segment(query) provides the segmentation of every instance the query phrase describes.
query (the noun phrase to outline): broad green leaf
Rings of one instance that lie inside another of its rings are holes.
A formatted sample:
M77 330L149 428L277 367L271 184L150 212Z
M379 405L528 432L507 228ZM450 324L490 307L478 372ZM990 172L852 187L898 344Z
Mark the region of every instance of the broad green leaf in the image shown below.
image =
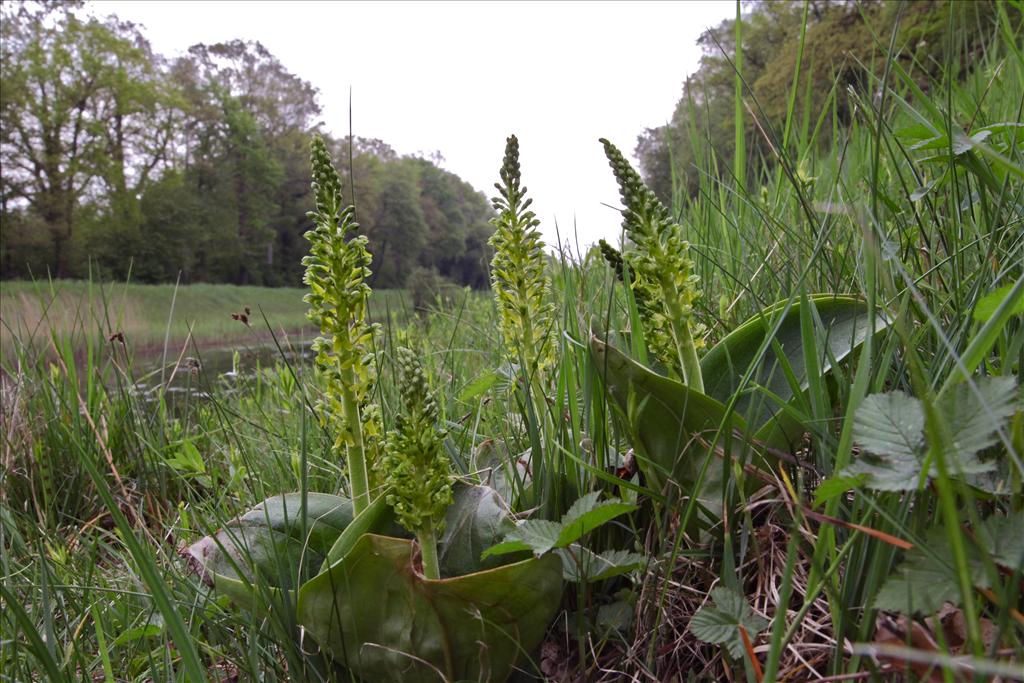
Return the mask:
M915 141L930 140L940 135L939 131L928 123L921 122L904 127L896 131L896 135L908 141Z
M317 493L307 493L306 523L301 518L301 494L290 493L270 498L227 525L212 536L207 536L190 546L186 552L194 568L207 583L228 596L243 608L253 609L255 605L252 583L257 582L274 594L275 589L292 590L319 569L333 543L352 520L351 500L343 497Z
M438 545L438 552L441 576L459 576L505 564L503 560L495 558L481 559L483 552L515 528L506 505L495 490L489 487L458 484L454 490L454 501L447 511L444 531Z
M324 557L312 551L304 552L307 548L297 539L272 529L247 526L225 528L212 537L205 537L187 549L191 566L205 583L228 597L240 607L252 611L256 611L262 587L271 595L279 595L280 590L290 591L312 575L311 566L321 566Z
M300 537L304 528L307 535L306 540L310 547L319 552L327 552L341 531L352 521L353 515L351 501L345 497L309 491L306 495L306 522L301 518L302 502L302 493L294 492L270 497L239 518L238 524L248 526L267 527L294 537Z
M492 388L504 379L497 371L489 371L480 375L466 386L458 396L458 400L462 402L468 402L477 398Z
M744 374L754 365L751 382L763 386L785 403L793 397L793 388L780 367L780 361L770 349L759 359L757 353L769 332L779 323L773 340L779 345L799 387L804 391L808 386L800 321L800 302L794 302L780 323L777 319L789 302L781 301L767 308L759 315L742 324L709 350L700 361L707 395L726 405L738 390ZM809 305L813 305L821 324L823 337L816 352L820 371L825 375L831 370L833 362L840 362L863 343L870 333L867 305L861 298L846 295L818 294L809 297ZM753 392L745 392L736 403L736 411L750 421L754 432L760 431L779 411L779 406L771 404ZM875 319L874 333L883 330L891 323L879 312Z
M968 346L963 352L957 370L949 375L939 392L940 396L944 395L952 386L968 378L981 363L997 341L1003 329L1014 316L1014 312L1019 301L1024 298L1024 276L1020 276L1015 282L1006 296L999 302L978 331L972 337Z
M745 650L738 627L742 625L746 631L751 641L769 625L768 620L754 613L752 609L743 596L731 589L720 587L711 590L712 603L706 604L695 613L690 622L689 629L696 637L705 642L725 645L732 656L739 659L745 656Z
M561 528L556 545L558 547L565 547L574 542L593 529L618 516L636 510L638 506L615 499L599 501L600 491L587 494L576 500L561 520Z
M1010 284L995 290L980 299L975 306L972 317L979 322L987 322L1001 305L1012 295L1015 299L1009 302L1010 315L1024 315L1024 292L1013 293L1014 285Z
M604 378L607 390L617 406L625 416L639 465L653 490L663 491L670 480L681 483L691 483L696 481L706 447L689 448L697 436L710 442L724 425L723 434L728 436L731 432L746 433L746 424L738 414L732 414L727 421L725 406L715 399L690 389L681 383L657 374L627 357L620 350L595 338L591 338L591 349L596 369Z
M114 649L133 642L147 638L161 636L164 632L164 626L160 623L151 623L129 629L120 633L111 643L111 648Z
M960 605L961 597L956 569L951 563L952 551L949 547L944 529L939 527L931 530L925 535L924 548L917 546L907 552L903 561L882 586L873 604L876 608L911 615L915 613L930 614L936 613L945 601ZM989 579L973 543L967 543L968 562L972 585L986 588L990 587Z
M341 559L365 532L383 533L400 537L409 535L395 523L393 510L387 503L384 495L380 495L364 510L347 525L331 547L322 566L321 571Z
M643 567L647 562L647 558L642 554L621 550L612 550L597 554L578 544L573 544L567 547L559 549L557 554L562 558L564 578L568 581L581 582L595 582L618 576Z
M297 613L299 622L320 647L362 680L437 683L442 680L506 681L521 653L528 653L538 645L560 605L562 589L561 560L553 556L535 558L455 578L428 581L414 567L414 544L407 540L365 534L340 562L304 585L299 592Z

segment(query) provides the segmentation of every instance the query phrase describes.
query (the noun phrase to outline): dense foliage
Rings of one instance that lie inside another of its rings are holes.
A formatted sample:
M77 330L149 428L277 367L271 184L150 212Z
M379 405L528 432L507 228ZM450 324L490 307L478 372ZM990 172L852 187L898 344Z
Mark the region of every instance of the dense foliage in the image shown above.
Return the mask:
M0 99L0 218L4 227L0 244L0 276L6 279L31 276L84 277L93 272L145 282L198 282L299 286L310 193L305 141L322 126L316 88L291 72L260 44L238 40L216 45L195 45L179 58L156 55L139 27L112 17L102 20L85 16L72 6L5 3L2 18L2 95ZM385 142L355 138L352 156L353 184L348 177L349 140L328 141L338 159L345 159L344 193L355 187L360 219L377 257L375 287L403 287L410 274L420 268L461 285L486 287L490 209L484 196L430 159L398 155Z
M964 2L953 0L902 3L873 0L863 2L812 0L806 3L754 0L742 3L746 10L741 26L742 54L736 55L736 20L730 19L705 32L698 42L704 52L699 69L687 77L679 100L667 124L647 130L640 136L636 150L645 180L663 201L697 194L702 176L745 175L744 170L773 164L779 147L814 155L825 148L832 136L850 121L854 101L847 88L863 89L871 75L882 76L891 40L894 56L925 87L936 75L952 68L956 72L966 71L972 59L985 52L984 41L996 11L994 1ZM735 128L736 70L742 74L741 106L749 112L738 138ZM738 142L746 152L740 169L733 165ZM946 63L946 55L959 55L953 64ZM1019 17L1012 5L1007 11Z

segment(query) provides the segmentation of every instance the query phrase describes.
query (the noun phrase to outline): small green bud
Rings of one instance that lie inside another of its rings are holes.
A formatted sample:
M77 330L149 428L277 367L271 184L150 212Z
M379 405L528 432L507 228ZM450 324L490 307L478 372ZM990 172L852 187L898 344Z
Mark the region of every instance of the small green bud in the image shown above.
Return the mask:
M696 352L698 343L695 339L696 325L692 322L693 306L700 295L699 279L692 271L695 266L688 256L689 244L682 236L682 229L617 148L603 137L601 142L619 186L623 204L623 226L634 247L620 255L624 269L629 268L634 294L639 306L642 300L644 329L648 345L656 357L667 365L691 387L703 391L703 384Z
M554 362L550 331L554 310L550 301L550 282L545 272L545 257L535 214L527 209L532 200L525 198L526 188L521 186L518 139L513 135L508 138L500 175L502 182L496 185L500 194L491 201L499 216L491 221L496 229L490 241L496 252L492 260L492 287L501 317L501 331L512 362L524 362L528 368L542 369Z
M401 524L415 534L426 527L437 533L443 532L445 512L453 501L450 474L450 463L442 448L446 433L437 427L438 409L417 356L412 350L403 347L396 350L395 358L403 412L396 416L395 429L387 433L382 468L390 491L386 497Z

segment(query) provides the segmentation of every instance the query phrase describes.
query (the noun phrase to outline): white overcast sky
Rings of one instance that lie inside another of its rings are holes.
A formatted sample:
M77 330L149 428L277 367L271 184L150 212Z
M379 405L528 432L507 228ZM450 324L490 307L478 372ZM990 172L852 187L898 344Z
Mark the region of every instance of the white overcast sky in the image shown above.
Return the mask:
M523 175L548 244L555 245L556 221L564 243L573 237L574 224L581 248L602 238L619 236L619 214L603 204L618 206L618 192L597 139L605 136L631 156L641 130L665 123L671 115L685 77L697 68L700 52L695 42L703 30L736 13L734 2L409 2L177 2L125 0L89 3L98 15L113 13L142 25L156 51L173 57L197 42L212 43L238 38L262 42L289 70L319 88L325 126L334 135L347 135L349 94L352 90L354 134L384 140L400 154L441 152L444 166L492 197L507 134L516 133L520 140Z

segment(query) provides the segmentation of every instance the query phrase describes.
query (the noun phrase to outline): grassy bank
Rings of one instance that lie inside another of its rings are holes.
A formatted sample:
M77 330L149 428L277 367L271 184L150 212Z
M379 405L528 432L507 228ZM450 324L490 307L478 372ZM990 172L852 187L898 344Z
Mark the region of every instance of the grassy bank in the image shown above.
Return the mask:
M302 300L307 290L296 288L269 288L220 284L160 285L63 281L43 282L5 281L0 284L0 348L11 353L16 341L23 346L49 345L49 334L108 337L117 332L123 333L127 344L137 353L150 354L162 350L166 339L171 349L179 350L189 336L199 347L216 347L254 338L269 339L271 329L278 335L315 331L306 318L308 307ZM404 292L379 292L371 315L385 317L388 310L403 316L407 313ZM245 314L247 308L248 325L231 315Z

